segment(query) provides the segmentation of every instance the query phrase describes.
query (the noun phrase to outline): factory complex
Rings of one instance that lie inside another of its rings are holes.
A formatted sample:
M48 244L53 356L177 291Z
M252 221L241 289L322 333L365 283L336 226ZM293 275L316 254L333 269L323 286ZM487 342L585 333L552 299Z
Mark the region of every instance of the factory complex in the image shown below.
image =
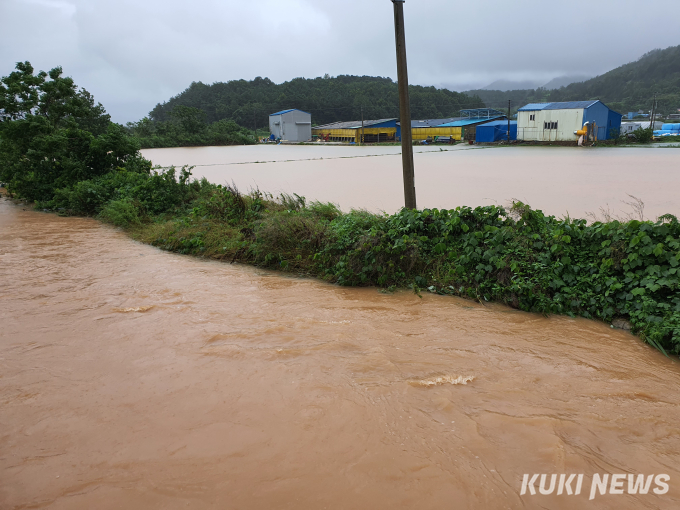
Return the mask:
M612 110L599 100L528 104L518 109L516 120L509 120L506 113L492 108L468 109L460 110L460 117L438 119L412 120L411 125L413 142L424 143L451 143L455 141L467 141L471 143L493 143L509 140L540 142L579 142L605 140L617 137L622 129L622 115ZM271 139L293 142L317 141L361 144L366 143L401 142L401 124L397 118L338 122L317 126L312 125L311 114L295 109L275 113L270 116Z

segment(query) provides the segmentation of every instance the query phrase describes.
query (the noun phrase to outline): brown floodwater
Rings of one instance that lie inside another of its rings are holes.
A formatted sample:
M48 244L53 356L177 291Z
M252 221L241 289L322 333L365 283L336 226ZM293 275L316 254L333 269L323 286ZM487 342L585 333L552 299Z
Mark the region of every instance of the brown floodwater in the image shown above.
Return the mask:
M0 508L5 509L464 509L676 509L680 504L680 366L625 332L594 321L564 317L546 317L454 298L404 292L388 295L371 288L343 288L312 280L168 253L132 241L121 232L90 219L64 218L23 209L1 200L0 213ZM596 474L670 475L667 494L604 495L589 501L590 479ZM581 495L520 495L523 474L585 474Z
M680 148L474 147L458 145L438 147L414 147L415 180L419 208L454 208L461 205L506 205L515 198L549 214L585 218L590 211L602 217L599 208L609 209L614 216L624 217L632 212L629 194L639 198L645 203L644 216L652 220L665 213L680 214ZM142 151L146 157L160 165L196 165L193 174L217 183L234 182L243 189L254 187L276 194L281 192L294 193L313 199L338 203L344 211L357 207L393 213L403 206L403 191L400 146L338 146L260 145L256 146L154 149Z

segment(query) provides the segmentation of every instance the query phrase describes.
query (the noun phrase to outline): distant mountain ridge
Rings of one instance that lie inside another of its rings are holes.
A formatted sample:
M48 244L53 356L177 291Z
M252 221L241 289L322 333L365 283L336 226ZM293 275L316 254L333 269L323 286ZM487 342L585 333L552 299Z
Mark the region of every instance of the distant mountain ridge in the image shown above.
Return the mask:
M504 91L483 89L466 91L466 94L479 96L488 107L498 108L507 107L507 101L511 98L515 107L534 102L549 102L600 99L613 109L622 113L641 109L647 111L651 109L654 94L657 94L658 112L665 114L675 112L680 108L680 45L662 49L658 49L648 52L637 60L621 66L601 75L583 82L572 83L564 87L552 90L544 88Z
M487 86L482 88L481 90L495 90L500 91L525 90L541 88L549 90L555 89L569 85L573 83L585 81L591 78L591 76L581 75L574 75L572 76L562 76L554 78L546 83L536 80L515 81L511 80L497 80Z

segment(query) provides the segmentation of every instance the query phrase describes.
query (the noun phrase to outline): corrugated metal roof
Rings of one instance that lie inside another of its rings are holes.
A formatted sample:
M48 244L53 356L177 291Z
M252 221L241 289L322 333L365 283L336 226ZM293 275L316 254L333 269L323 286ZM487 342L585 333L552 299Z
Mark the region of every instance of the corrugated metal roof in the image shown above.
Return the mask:
M549 103L549 106L544 109L546 110L572 109L578 109L587 108L598 102L598 100L591 100L589 101L579 101L563 102L559 102Z
M518 109L518 111L540 111L546 108L546 107L550 105L550 103L530 103Z
M508 121L506 120L499 120L490 122L481 125L483 126L487 126L491 127L498 126L505 126L507 129ZM517 121L512 121L511 119L510 124L511 126L517 124Z
M462 120L462 117L451 117L453 118L436 119L412 120L411 124L412 128L433 127L438 127L451 122L459 120Z
M359 121L339 122L318 126L313 127L313 129L360 129L362 124L360 120ZM390 119L364 120L364 127L367 128L375 125L393 121L396 121L397 119L392 118Z
M535 111L550 110L573 109L584 109L589 107L598 102L598 100L591 100L587 101L554 102L550 103L534 103L528 104L518 110L519 111Z
M287 109L289 110L285 110L278 112L270 114L270 116L282 115L293 111L302 111L300 112L305 113L309 114L310 113L297 109Z
M460 120L444 124L438 127L462 127L474 124L479 124L487 122L495 119L499 117L493 117L491 118L473 118Z

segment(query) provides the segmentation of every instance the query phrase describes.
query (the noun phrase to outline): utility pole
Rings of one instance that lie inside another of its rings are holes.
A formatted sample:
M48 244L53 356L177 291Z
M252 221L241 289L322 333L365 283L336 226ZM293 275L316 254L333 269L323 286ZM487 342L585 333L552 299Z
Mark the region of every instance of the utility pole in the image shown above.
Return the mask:
M402 155L405 208L410 209L416 209L416 195L414 177L414 169L409 92L404 22L403 5L405 0L392 0L394 8L395 40L396 44L398 84L399 91Z
M650 128L654 131L655 122L654 115L655 117L656 103L656 94L655 92L653 99L653 103L650 118Z
M361 120L362 124L361 133L361 145L365 144L364 143L365 138L364 137L364 114L363 105L361 108Z
M508 122L508 126L507 135L508 145L510 145L511 139L510 131L511 125L511 100L508 100L508 116L507 114Z
M258 141L256 125L256 114L255 105L253 108L254 130L256 142Z

